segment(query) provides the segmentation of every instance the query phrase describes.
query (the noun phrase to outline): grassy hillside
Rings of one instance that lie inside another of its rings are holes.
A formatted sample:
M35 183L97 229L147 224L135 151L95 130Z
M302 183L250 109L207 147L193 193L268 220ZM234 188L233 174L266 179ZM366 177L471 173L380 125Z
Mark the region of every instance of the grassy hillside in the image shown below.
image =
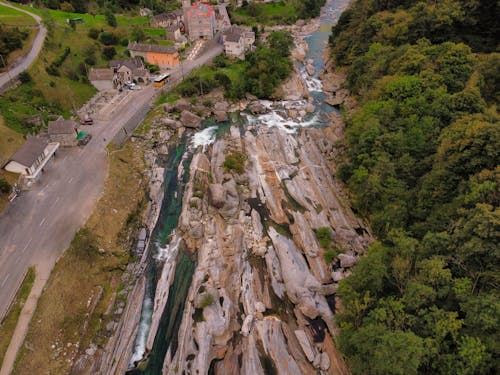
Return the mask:
M118 27L112 27L108 25L103 15L95 15L70 13L54 10L28 8L34 13L38 14L44 19L49 31L47 39L38 58L28 71L31 76L31 80L8 92L0 100L0 110L7 126L19 132L26 133L34 130L23 125L22 119L40 113L46 120L50 115L59 114L69 116L71 111L78 108L96 93L95 89L87 80L87 71L93 66L107 66L107 61L102 54L105 45L99 41L99 35L104 31L112 33L115 39L109 47L115 48L117 58L124 55L127 42L134 25L141 25L147 22L147 17L131 17L116 15ZM97 40L88 36L91 29L97 30ZM53 64L60 65L51 74L46 70ZM69 19L80 19L72 26L66 21Z
M353 205L358 212L368 217L379 240L355 268L352 276L341 283L339 292L346 310L337 316L340 329L339 343L355 374L496 374L500 372L499 322L500 312L499 286L500 242L500 118L497 111L500 95L500 54L496 53L499 27L498 3L489 1L414 1L406 0L384 1L357 0L341 18L332 35L331 46L337 66L347 70L349 87L359 99L360 106L348 120L346 135L346 160L338 174L348 185L353 194Z

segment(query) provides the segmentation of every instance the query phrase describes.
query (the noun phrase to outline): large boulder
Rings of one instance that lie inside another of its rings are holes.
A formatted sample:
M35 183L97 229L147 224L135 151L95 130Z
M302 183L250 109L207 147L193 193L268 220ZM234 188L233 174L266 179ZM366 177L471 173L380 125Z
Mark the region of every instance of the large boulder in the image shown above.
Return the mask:
M223 101L222 101L214 104L214 111L222 111L227 112L229 106L227 102Z
M181 112L192 109L191 108L191 104L185 99L180 99L175 103L174 108L177 112Z
M228 116L226 111L221 111L218 110L214 111L214 116L216 121L219 122L224 122L228 120Z
M226 191L224 187L220 184L210 184L208 190L208 195L209 203L214 207L219 209L223 207L226 202Z
M340 264L342 268L347 268L351 267L355 265L357 261L357 259L355 256L347 254L339 254L338 257L340 261Z
M182 125L180 122L169 118L163 118L161 121L162 125L168 126L169 128L173 129L177 129L181 127Z
M174 108L175 109L173 105L169 103L165 103L164 105L163 103L163 108L164 112L169 113L170 113L174 112Z
M305 67L305 68L307 72L310 76L313 76L315 72L315 69L313 65L311 64L307 64Z
M250 103L248 107L249 111L253 113L254 114L263 114L267 112L267 108L261 103L258 101L254 101Z
M181 114L180 120L183 126L190 128L198 128L201 126L202 118L186 110L183 110Z

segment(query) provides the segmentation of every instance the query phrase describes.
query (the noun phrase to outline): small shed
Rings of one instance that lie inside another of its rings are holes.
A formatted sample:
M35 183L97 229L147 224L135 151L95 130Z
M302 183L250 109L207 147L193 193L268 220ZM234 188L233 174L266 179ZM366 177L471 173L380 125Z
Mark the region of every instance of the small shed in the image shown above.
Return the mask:
M58 142L62 146L66 147L77 146L77 140L76 140L78 124L73 120L65 120L61 118L55 121L49 121L48 126L48 131L49 137L51 142Z

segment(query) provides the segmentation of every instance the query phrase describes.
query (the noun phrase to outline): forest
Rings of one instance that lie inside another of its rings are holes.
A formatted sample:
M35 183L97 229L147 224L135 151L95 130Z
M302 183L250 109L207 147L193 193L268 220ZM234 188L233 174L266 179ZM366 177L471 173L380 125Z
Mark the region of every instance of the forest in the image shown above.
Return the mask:
M355 0L333 29L330 41L331 53L337 69L347 71L347 84L358 102L358 108L347 118L344 160L337 173L351 191L354 210L369 220L377 240L359 261L351 276L341 282L339 292L344 308L336 317L340 332L338 342L354 374L500 374L500 301L499 297L500 231L500 126L497 108L500 97L500 2L487 0Z

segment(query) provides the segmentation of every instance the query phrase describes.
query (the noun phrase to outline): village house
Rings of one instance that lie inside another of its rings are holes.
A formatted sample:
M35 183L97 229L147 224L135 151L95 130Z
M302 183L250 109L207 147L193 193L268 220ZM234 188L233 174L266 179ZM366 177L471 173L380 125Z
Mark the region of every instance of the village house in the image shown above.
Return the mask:
M144 63L140 57L135 57L127 59L111 60L109 64L111 69L114 71L115 75L116 85L121 88L126 82L130 82L134 81L138 83L146 83L150 81L150 75L149 70L145 68Z
M178 52L176 48L171 46L166 46L147 44L133 42L128 44L128 49L132 57L136 57L141 56L150 64L155 64L162 68L171 68L175 66L179 63L179 56Z
M45 140L31 136L28 136L26 141L9 160L4 169L8 171L22 175L28 187L41 173L43 169L59 147L59 143L50 143Z
M255 41L255 33L251 31L247 31L242 29L237 26L233 25L224 32L223 37L223 41L225 53L227 56L241 59L245 59L245 53L251 49Z
M170 26L166 28L167 39L173 41L179 41L181 38L181 30L179 25L170 25Z
M202 2L197 2L190 7L186 12L185 17L188 33L191 40L201 39L199 38L207 39L211 39L214 37L216 30L215 10L210 4Z
M49 138L51 142L58 142L61 146L66 147L77 146L77 139L78 130L77 132L78 125L75 121L71 120L64 120L61 116L58 120L54 121L49 121L48 126L48 130Z
M115 75L113 69L107 68L92 68L89 72L89 80L93 86L100 91L111 90L116 87L117 83Z
M150 23L151 26L155 28L166 28L171 25L175 23L176 23L176 18L175 14L171 13L161 13L151 18Z

